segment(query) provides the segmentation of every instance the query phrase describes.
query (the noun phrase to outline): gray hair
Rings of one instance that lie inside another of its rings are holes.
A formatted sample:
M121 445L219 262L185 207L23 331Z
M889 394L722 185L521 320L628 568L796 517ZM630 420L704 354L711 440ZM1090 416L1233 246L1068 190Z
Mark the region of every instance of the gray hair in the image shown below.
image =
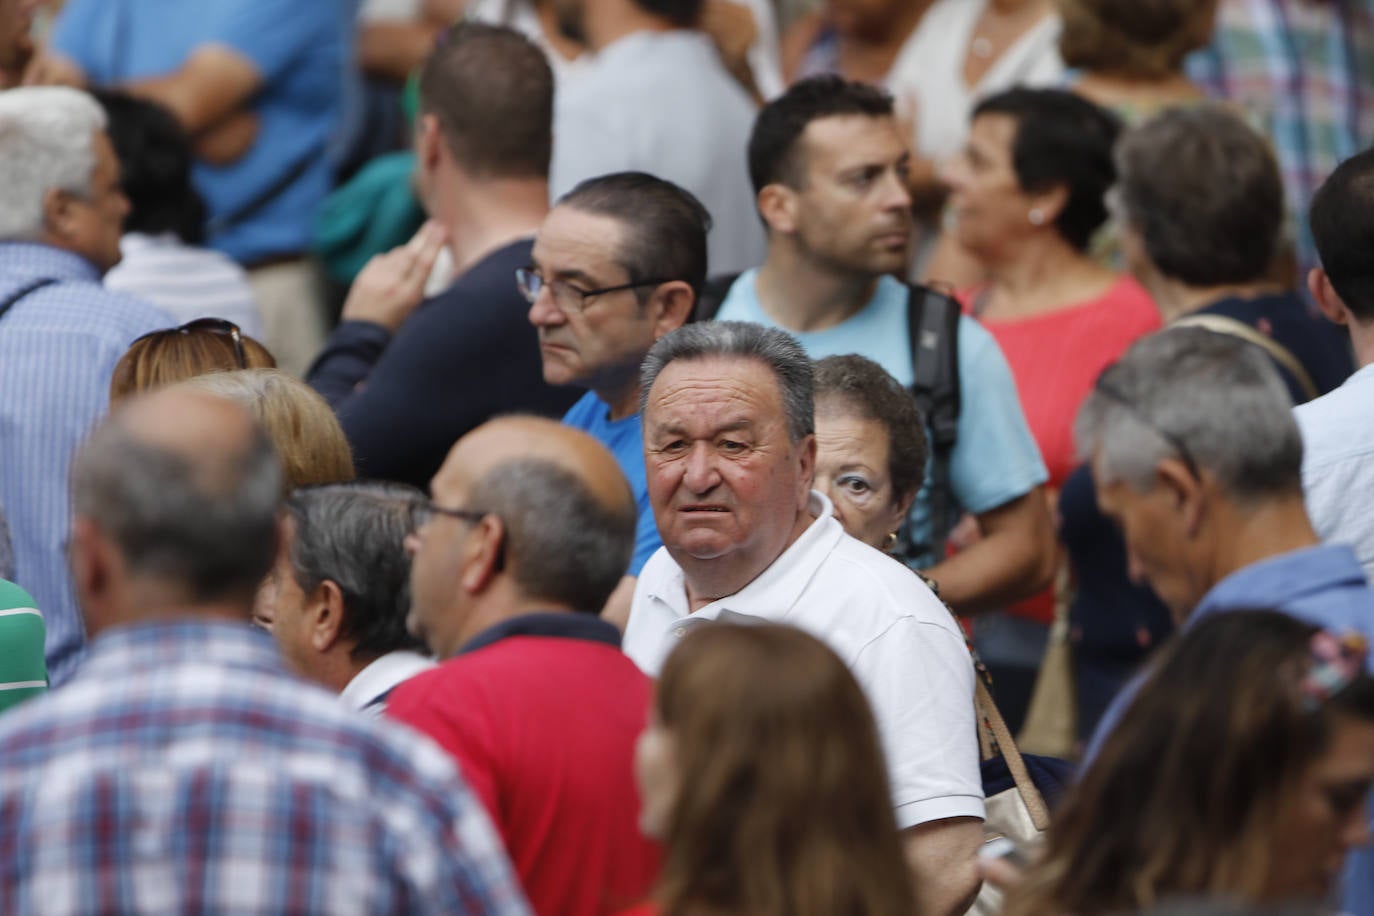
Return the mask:
M288 555L297 585L308 595L326 580L334 582L344 596L340 636L355 642L350 654L354 662L372 659L400 649L423 650L423 643L405 629L410 605L410 562L403 541L413 529L413 512L427 501L425 495L413 486L397 483L360 481L299 488L287 499L286 508L295 525Z
M269 438L255 423L240 448L187 454L145 442L117 416L98 427L78 450L71 469L72 500L76 514L89 519L117 545L131 573L152 576L185 589L194 602L233 599L249 600L272 566L278 543L276 521L281 499L281 470Z
M790 439L795 444L814 432L814 385L813 364L798 341L785 331L747 322L731 321L713 321L686 325L669 333L654 344L642 364L640 406L641 414L647 405L650 390L660 373L674 361L717 359L751 359L762 363L771 371L779 386Z
M624 498L608 506L577 475L546 459L525 459L507 463L483 476L473 487L479 510L499 516L505 528L505 564L508 572L527 597L561 603L579 611L598 613L627 571L634 546L637 518L636 504L628 483L624 483Z
M1287 388L1268 357L1258 347L1233 337L1200 328L1183 327L1164 330L1136 342L1117 363L1106 370L1078 413L1075 430L1080 455L1086 460L1096 455L1095 473L1102 474L1099 484L1122 481L1140 493L1152 489L1157 462L1170 457L1192 462L1212 473L1227 496L1243 504L1301 491L1302 442Z
M96 161L94 133L105 128L107 121L103 108L88 93L65 87L24 87L0 92L0 177L0 241L37 240L44 228L44 197L50 189L62 190L83 198L90 197Z

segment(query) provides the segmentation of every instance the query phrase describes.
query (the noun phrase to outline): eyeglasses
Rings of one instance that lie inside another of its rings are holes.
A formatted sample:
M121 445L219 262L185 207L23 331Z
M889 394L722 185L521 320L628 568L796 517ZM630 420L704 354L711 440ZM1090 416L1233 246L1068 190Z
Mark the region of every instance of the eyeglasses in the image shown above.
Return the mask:
M433 520L436 515L443 515L455 518L475 525L491 513L482 510L458 508L451 508L440 506L431 500L413 507L411 514L412 530L417 531Z
M1185 465L1191 475L1196 479L1201 479L1198 467L1185 443L1177 436L1161 427L1128 398L1113 386L1099 378L1095 386L1095 391L1127 411L1137 420L1163 439L1177 452L1179 458Z
M248 369L242 341L242 333L239 327L233 323L224 319L214 318L200 318L174 328L162 329L144 334L134 340L133 344L162 335L173 334L191 335L197 332L204 332L228 336L233 344L237 369Z
M647 280L588 290L584 290L566 281L558 280L546 280L532 268L520 268L515 271L517 286L522 295L530 304L534 304L542 289L547 285L557 308L565 313L579 313L586 309L588 299L605 294L649 286L656 286L670 281L665 279Z

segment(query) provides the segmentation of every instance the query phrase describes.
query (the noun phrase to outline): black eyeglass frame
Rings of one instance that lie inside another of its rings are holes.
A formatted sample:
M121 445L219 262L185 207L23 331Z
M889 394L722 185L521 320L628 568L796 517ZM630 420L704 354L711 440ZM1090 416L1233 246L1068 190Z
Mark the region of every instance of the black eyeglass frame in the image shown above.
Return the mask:
M458 519L472 524L476 524L492 513L484 510L461 508L452 508L441 506L430 499L414 506L412 510L412 529L417 531L426 524L436 515L442 515Z
M1148 428L1161 438L1175 450L1178 456L1194 479L1201 480L1199 468L1191 452L1181 438L1165 429L1152 419L1138 406L1115 387L1099 378L1095 384L1095 391L1126 411L1139 422Z
M207 317L193 320L177 327L160 329L146 333L135 339L132 345L163 334L190 334L196 331L204 331L227 336L232 340L237 368L241 370L247 369L246 356L242 341L242 330L235 324L225 319Z
M668 279L658 279L633 282L589 290L583 290L567 281L547 281L531 267L516 268L515 272L517 288L529 304L533 305L541 289L546 286L550 287L552 296L552 283L557 282L579 296L579 303L576 310L580 313L587 308L587 299L606 294L649 286L656 286L672 281ZM554 295L555 304L561 309L563 308ZM531 281L537 282L539 288L534 288Z

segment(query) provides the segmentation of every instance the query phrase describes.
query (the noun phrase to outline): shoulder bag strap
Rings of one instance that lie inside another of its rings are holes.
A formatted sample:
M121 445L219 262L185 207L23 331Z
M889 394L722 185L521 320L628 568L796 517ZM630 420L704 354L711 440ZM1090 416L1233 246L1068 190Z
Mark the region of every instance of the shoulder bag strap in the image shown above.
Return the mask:
M0 303L0 319L2 319L9 309L22 299L37 290L57 282L55 278L40 278L22 286L6 299Z
M1277 363L1290 373L1309 400L1317 398L1320 393L1310 375L1292 352L1274 339L1243 322L1226 316L1196 314L1174 321L1172 326L1191 326L1200 327L1213 332L1236 337L1261 348Z

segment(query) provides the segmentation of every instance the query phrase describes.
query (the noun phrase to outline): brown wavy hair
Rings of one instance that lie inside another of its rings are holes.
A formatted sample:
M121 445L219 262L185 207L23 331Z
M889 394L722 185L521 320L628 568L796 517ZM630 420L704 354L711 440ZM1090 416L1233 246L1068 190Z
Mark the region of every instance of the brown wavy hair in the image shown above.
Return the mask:
M773 625L712 625L698 628L683 638L664 666L654 702L659 722L672 735L680 787L669 818L662 872L654 896L664 916L703 911L768 916L907 916L915 910L913 892L899 841L878 733L864 694L844 663L826 646L798 629Z
M1141 79L1159 79L1181 74L1186 56L1209 42L1214 25L1217 0L1057 0L1063 27L1059 42L1061 58L1068 67Z
M1234 611L1201 620L1166 651L1078 784L1056 810L1045 854L1008 899L1005 916L1082 915L1151 911L1163 901L1187 897L1225 899L1250 905L1268 903L1265 886L1275 845L1274 830L1303 774L1325 753L1340 714L1374 722L1374 681L1363 674L1314 710L1300 686L1311 667L1312 625L1272 611Z
M207 373L243 369L276 368L276 361L270 352L257 340L240 333L239 342L243 359L241 365L233 339L228 333L199 326L193 323L176 328L170 328L145 335L135 341L116 364L111 381L109 399L112 406L130 395L183 381Z

